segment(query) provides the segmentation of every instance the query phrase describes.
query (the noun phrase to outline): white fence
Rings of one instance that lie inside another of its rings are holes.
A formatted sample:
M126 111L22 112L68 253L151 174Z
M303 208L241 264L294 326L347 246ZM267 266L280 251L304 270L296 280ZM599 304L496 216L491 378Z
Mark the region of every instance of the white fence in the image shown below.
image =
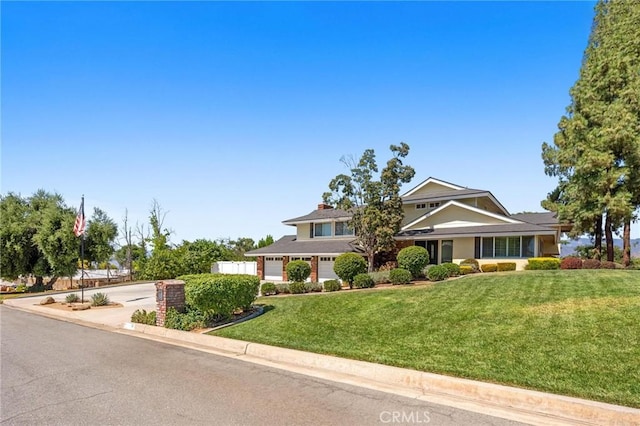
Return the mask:
M257 275L257 262L253 262L245 261L247 262L225 261L218 261L212 265L211 269L212 273L233 274L240 274Z

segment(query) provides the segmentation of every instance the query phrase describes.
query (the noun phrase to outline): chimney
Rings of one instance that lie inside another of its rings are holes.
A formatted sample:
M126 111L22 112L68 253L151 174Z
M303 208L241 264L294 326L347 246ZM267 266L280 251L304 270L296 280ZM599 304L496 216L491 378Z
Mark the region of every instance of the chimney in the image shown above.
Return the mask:
M333 207L329 205L323 203L319 203L317 209L320 210L333 209Z

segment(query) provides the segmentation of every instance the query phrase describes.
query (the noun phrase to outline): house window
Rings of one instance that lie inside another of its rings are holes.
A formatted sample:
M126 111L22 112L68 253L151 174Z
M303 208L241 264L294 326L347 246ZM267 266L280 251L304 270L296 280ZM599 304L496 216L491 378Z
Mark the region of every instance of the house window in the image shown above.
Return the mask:
M332 227L330 222L328 223L315 223L314 226L314 236L317 237L322 237L331 236L331 229Z
M444 263L451 263L453 259L453 240L443 240L441 244L441 262Z
M429 203L429 208L432 209L436 208L440 206L440 202L432 202L434 203Z
M320 257L320 261L325 262L330 262L335 261L336 258L334 257Z
M502 258L525 258L534 256L535 248L535 241L533 236L514 236L510 237L486 237L482 238L482 258Z
M534 257L535 255L535 241L533 236L523 236L522 239L522 257L528 258L529 257Z
M421 204L416 204L416 209L424 209L426 208L426 204L424 203L419 203Z
M505 237L498 237L494 238L494 257L507 257L507 238Z
M353 229L348 226L348 222L344 221L340 222L336 222L335 225L335 235L338 236L345 236L354 235L354 233Z
M482 238L482 258L490 258L494 257L493 246L493 238L491 237L486 237Z

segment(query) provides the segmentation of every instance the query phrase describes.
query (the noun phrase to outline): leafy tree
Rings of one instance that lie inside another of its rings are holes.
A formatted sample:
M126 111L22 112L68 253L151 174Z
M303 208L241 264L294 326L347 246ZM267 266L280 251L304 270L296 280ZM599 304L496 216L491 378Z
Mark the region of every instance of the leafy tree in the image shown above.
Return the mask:
M274 243L274 239L272 235L268 234L265 238L259 240L256 248L261 248L266 247Z
M86 234L85 257L92 262L101 263L107 262L107 271L110 265L108 261L115 251L114 246L115 240L118 234L118 229L116 224L104 211L99 208L95 207L93 214L87 225Z
M181 274L198 274L211 272L211 267L214 262L219 261L231 260L234 256L230 249L223 244L219 242L203 239L199 239L193 242L185 241L176 249L183 270Z
M241 237L236 240L226 239L219 241L223 244L230 250L232 254L232 258L228 260L240 261L244 261L248 259L244 257L244 253L245 253L254 249L255 247L255 243L253 239L246 237Z
M123 265L129 268L129 258L133 264L142 260L146 258L146 254L141 246L137 245L132 245L130 246L126 245L121 247L115 251L114 256L115 260L121 265Z
M374 258L377 253L394 249L395 245L394 237L399 231L404 216L400 194L401 184L410 182L416 172L410 165L404 165L402 160L409 154L409 146L403 142L399 146L391 145L392 158L388 160L386 165L381 171L378 179L373 175L378 173L374 149L366 149L357 163L347 160L343 157L341 161L350 168L351 175L339 174L329 184L330 191L323 194L324 202L343 210L349 211L353 214L349 225L355 230L356 245L360 247L366 255L368 260L368 270L372 272L374 264Z
M559 130L554 137L554 146L543 143L542 154L546 174L559 178L558 186L543 202L543 207L557 211L561 220L568 220L574 223L573 237L587 232L594 235L596 254L601 253L603 231L607 242L607 260L614 259L613 233L622 226L624 246L624 264L629 265L630 241L630 224L640 205L640 34L640 2L601 1L596 5L596 14L588 44L584 54L579 79L571 89L571 103L558 126Z

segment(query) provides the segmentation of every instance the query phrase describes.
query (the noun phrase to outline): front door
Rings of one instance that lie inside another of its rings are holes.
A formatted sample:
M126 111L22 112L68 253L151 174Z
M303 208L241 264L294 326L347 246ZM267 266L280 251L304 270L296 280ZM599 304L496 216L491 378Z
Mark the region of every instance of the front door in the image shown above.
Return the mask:
M426 248L429 254L429 264L438 264L438 241L436 240L430 240L426 241Z

